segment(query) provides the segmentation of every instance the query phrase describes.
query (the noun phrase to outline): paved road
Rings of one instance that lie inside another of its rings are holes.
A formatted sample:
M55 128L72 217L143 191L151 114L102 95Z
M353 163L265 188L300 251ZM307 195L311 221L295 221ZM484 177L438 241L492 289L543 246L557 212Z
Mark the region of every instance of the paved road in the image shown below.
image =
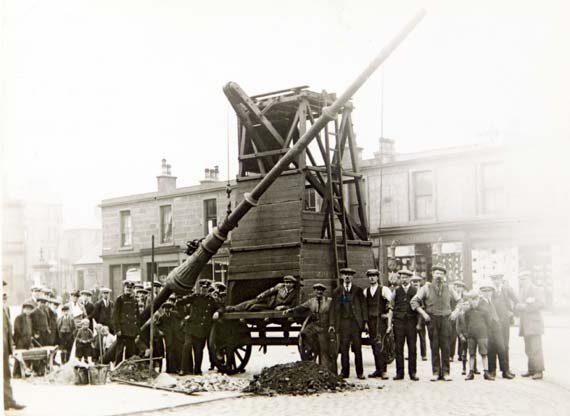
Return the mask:
M570 368L570 358L566 352L570 343L570 327L558 326L548 329L544 339L547 370L544 381L535 381L518 377L511 381L499 378L495 381L484 381L480 375L475 381L466 382L461 375L461 363L452 363L452 382L429 382L431 369L428 362L419 362L419 382L389 380L382 382L371 379L361 382L370 386L369 390L301 397L282 396L268 397L248 396L157 412L140 413L145 416L190 414L194 416L225 415L298 415L322 412L328 416L388 412L395 414L408 414L413 411L421 415L501 415L510 416L533 415L570 416L570 377L567 372ZM297 356L293 347L275 347L265 356L258 352L254 352L247 373L241 377L249 377L263 367L277 363L297 360ZM512 369L519 375L526 370L526 359L522 339L517 336L517 328L512 328L511 352ZM373 363L369 349L365 354L365 372L372 372ZM395 369L393 363L389 370L393 374Z

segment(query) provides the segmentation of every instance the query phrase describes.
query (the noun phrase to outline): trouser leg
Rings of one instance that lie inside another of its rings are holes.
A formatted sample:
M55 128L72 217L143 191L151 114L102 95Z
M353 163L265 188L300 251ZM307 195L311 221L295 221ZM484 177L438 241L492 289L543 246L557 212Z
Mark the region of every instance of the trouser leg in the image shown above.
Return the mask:
M185 374L193 373L193 350L191 336L187 334L184 338L184 342L181 355L182 355L181 362L181 371Z
M341 364L341 376L348 377L350 373L349 368L349 359L350 337L350 320L342 319L340 323L340 342Z
M407 319L406 324L406 339L408 351L408 369L409 375L415 375L417 371L417 358L416 343L417 339L416 334L415 323L413 320Z
M123 359L123 354L125 346L125 340L123 336L118 336L116 340L115 357L114 362L116 367Z
M427 356L426 335L426 330L425 325L421 325L419 330L417 330L420 341L420 351L422 358Z
M396 366L396 374L403 377L404 373L404 346L406 334L405 328L405 324L402 320L398 320L394 322L393 330L394 329L395 352Z
M440 349L439 334L440 330L439 325L437 321L437 317L432 316L430 321L427 325L428 332L430 343L431 356L432 372L435 376L440 374Z
M525 351L528 357L529 365L529 370L532 374L542 372L544 371L544 362L542 346L542 339L541 335L534 335L530 336L525 336Z
M201 368L203 357L203 351L205 347L206 342L206 338L202 337L192 336L192 342L194 357L194 374L201 374Z
M441 359L442 373L444 375L449 375L450 371L449 356L450 358L449 343L444 341L448 341L450 336L451 324L447 315L439 317L441 329L440 336Z
M369 327L369 332L371 341L371 345L375 366L376 371L379 372L385 371L382 368L382 364L383 362L382 357L381 344L376 341L380 335L379 334L379 317L369 317L368 325Z
M351 342L355 357L355 368L357 376L363 376L363 367L362 350L361 337L361 333L356 323L354 321L351 336Z

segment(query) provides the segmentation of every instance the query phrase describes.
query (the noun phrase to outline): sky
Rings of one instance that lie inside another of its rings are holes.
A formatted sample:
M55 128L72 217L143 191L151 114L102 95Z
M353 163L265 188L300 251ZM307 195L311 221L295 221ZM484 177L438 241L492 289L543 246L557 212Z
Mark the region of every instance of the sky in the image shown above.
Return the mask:
M545 162L561 167L570 151L570 26L568 1L383 1L211 1L207 2L130 0L2 0L0 48L0 129L3 197L10 198L63 201L65 227L100 227L97 206L104 198L154 191L162 157L169 161L181 187L197 184L207 169L219 164L222 179L237 172L236 119L221 90L227 81L235 81L250 95L299 85L340 93L421 6L427 10L426 18L354 97L353 125L365 157L372 157L381 135L395 139L398 152L410 152L464 144L498 142L539 147Z

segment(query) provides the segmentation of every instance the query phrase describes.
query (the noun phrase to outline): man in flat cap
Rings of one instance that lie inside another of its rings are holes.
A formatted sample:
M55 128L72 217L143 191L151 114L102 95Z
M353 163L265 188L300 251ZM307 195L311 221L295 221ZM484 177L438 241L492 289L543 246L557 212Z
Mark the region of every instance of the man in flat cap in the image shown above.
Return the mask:
M97 323L108 327L111 334L115 334L112 325L112 319L114 304L114 302L110 299L111 289L104 287L100 289L100 298L95 304L94 308L93 317Z
M241 311L284 310L294 306L297 301L298 294L297 285L297 279L291 275L287 275L283 277L283 283L280 283L261 293L254 298L233 306L228 306L224 309L229 312Z
M336 350L333 351L331 340L331 335L334 334L334 324L331 320L330 310L331 306L332 298L324 296L326 290L326 286L320 283L315 283L313 287L314 296L302 304L293 308L287 309L282 314L287 315L303 314L307 315L299 335L303 338L304 344L308 350L317 354L319 359L319 364L336 374L337 370L336 363Z
M365 327L368 315L367 308L367 304L361 289L352 283L353 275L357 272L350 268L342 268L340 272L342 284L334 290L333 294L332 307L333 321L340 338L341 368L340 376L344 378L348 378L350 372L349 353L351 346L354 353L356 374L358 379L364 379L363 369L362 352L361 334Z
M432 369L432 376L431 381L443 380L446 381L451 381L449 360L450 336L450 322L449 318L452 311L451 306L451 302L452 298L459 299L454 291L446 284L445 279L447 271L442 265L436 265L432 267L433 282L427 282L417 293L411 300L411 307L422 315L427 325L430 342Z
M202 375L201 369L203 357L203 353L210 330L213 323L214 314L221 312L221 309L216 301L208 294L208 290L211 285L211 281L207 279L200 279L198 282L198 291L183 298L180 303L185 306L186 314L183 321L184 343L182 350L181 370L182 374L187 374Z
M512 288L504 283L503 279L504 275L500 273L496 273L489 276L495 289L492 293L491 301L496 311L498 318L498 326L493 334L493 340L490 339L488 355L489 365L489 370L493 376L496 376L497 358L499 362L499 366L502 373L502 377L508 379L512 379L516 376L510 371L509 356L510 328L511 320L514 314L513 310L515 305L518 303L518 299Z
M382 343L387 332L391 331L392 323L392 293L389 288L379 283L380 273L378 269L371 269L366 272L370 285L364 289L363 293L366 304L367 314L367 324L375 365L375 371L368 376L372 378L378 377L382 379L388 379L386 358L382 350Z
M528 358L528 371L521 376L526 377L531 377L535 380L540 380L543 378L544 364L542 345L542 335L544 332L544 324L541 312L545 304L544 292L542 288L533 284L531 277L531 273L527 271L519 272L519 280L520 286L519 297L520 301L516 304L515 309L520 318L519 335L524 337L525 348L525 352Z
M138 304L133 294L133 289L134 285L132 281L126 280L122 283L124 289L123 294L117 297L112 316L112 325L115 331L117 338L117 342L115 352L115 365L118 365L123 359L123 353L124 351L126 360L137 353L137 348L135 342L136 337L139 335L140 319Z
M408 358L408 372L409 376L412 381L418 381L417 372L417 360L416 345L417 337L416 333L417 319L417 312L413 310L410 303L412 298L416 295L417 289L411 285L410 280L413 274L410 270L403 269L399 271L401 285L397 287L393 295L393 315L396 356L396 375L393 380L400 380L404 379L404 344L407 344Z
M31 315L34 340L42 346L47 346L50 340L50 328L48 315L47 308L47 299L43 295L39 295L36 299L37 306L33 311Z
M93 331L93 316L95 308L94 304L92 302L92 291L88 290L81 290L80 295L79 303L83 309L85 317L89 322L89 329Z

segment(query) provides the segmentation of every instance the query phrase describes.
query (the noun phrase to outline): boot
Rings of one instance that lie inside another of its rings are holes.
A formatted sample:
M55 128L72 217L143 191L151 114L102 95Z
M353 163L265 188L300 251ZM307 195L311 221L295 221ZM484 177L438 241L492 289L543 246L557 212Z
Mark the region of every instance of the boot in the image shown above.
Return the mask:
M474 380L474 372L472 371L471 370L465 379L466 381L473 380Z
M484 378L485 380L494 381L495 379L495 377L488 371L484 371Z

